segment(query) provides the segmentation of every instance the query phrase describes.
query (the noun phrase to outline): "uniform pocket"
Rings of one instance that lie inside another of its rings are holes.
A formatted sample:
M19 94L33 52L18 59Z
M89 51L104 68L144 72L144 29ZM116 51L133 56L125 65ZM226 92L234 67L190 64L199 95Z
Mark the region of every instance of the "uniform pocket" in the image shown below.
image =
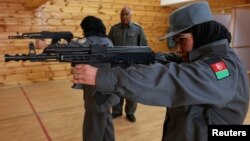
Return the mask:
M129 31L128 33L128 37L131 38L135 37L136 35L137 34L133 31Z
M137 35L135 31L129 31L127 35L128 35L127 43L130 45L137 45Z

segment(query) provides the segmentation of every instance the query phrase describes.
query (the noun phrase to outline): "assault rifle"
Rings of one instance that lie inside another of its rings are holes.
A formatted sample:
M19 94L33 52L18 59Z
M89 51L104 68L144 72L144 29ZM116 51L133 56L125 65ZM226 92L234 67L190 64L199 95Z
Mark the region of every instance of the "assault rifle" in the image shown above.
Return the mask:
M21 61L42 62L68 62L72 64L72 66L79 64L103 63L110 63L117 66L127 67L132 64L150 64L154 63L155 59L155 55L151 48L147 46L121 46L109 47L100 45L86 46L77 43L61 44L54 44L50 45L46 48L45 48L41 54L36 54L34 43L30 42L29 47L29 54L25 54L19 55L20 54L13 55L5 54L5 62L12 61L18 61L23 60Z
M8 36L9 39L52 39L51 44L57 43L62 39L66 40L69 43L73 38L73 34L70 32L69 31L55 32L41 31L43 32L36 32L24 33L20 35L17 31L17 35L12 36Z
M20 61L43 62L69 62L73 67L77 64L81 64L104 63L111 63L111 66L116 66L127 67L133 64L150 64L155 62L154 52L147 46L134 46L130 47L126 46L120 46L110 47L99 45L88 46L84 46L80 44L72 42L67 44L57 44L59 43L48 45L48 47L44 49L42 53L37 54L35 48L34 43L30 42L29 45L29 54L24 54L18 55L20 54L13 55L5 54L5 62L12 61ZM108 99L110 95L94 95L95 99L100 106ZM77 89L82 89L83 85L79 84L75 84L71 87Z
M65 44L58 44L58 43L50 45L41 52L43 53L37 54L34 45L31 41L29 44L29 53L20 55L19 54L13 55L5 54L5 62L12 61L20 61L43 62L69 62L73 67L77 64L81 64L104 63L111 63L111 66L129 67L132 64L143 64L147 65L155 63L155 61L162 63L169 63L166 59L167 54L156 54L152 51L150 47L146 46L120 46L110 47L99 45L88 46L84 46L80 44L73 43ZM109 95L100 95L96 96L94 95L95 99L99 105L102 105L105 100L109 98ZM79 84L74 84L71 88L81 89L83 85Z

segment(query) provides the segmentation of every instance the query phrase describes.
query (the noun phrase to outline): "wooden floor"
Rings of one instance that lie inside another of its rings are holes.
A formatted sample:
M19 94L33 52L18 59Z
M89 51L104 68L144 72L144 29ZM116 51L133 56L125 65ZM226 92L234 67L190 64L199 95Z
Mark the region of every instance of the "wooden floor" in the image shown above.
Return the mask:
M64 81L57 81L42 83L26 86L11 88L1 88L0 93L0 141L81 141L81 133L84 109L83 108L82 91L76 90L70 88L71 84L68 80ZM160 141L162 133L162 125L166 109L163 107L153 107L139 104L137 112L136 111L137 122L131 123L126 120L124 116L114 120L116 139L118 141ZM245 122L245 124L250 124L250 110Z

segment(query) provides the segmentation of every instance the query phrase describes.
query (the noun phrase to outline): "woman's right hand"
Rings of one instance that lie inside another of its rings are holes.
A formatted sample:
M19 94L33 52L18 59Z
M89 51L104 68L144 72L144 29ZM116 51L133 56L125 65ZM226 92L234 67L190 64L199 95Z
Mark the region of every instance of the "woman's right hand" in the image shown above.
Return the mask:
M43 49L49 46L47 44L44 40L38 39L36 39L35 43L35 47L39 49Z
M75 66L73 74L73 78L72 82L78 84L97 85L96 84L96 77L98 68L92 66L87 64L79 64Z

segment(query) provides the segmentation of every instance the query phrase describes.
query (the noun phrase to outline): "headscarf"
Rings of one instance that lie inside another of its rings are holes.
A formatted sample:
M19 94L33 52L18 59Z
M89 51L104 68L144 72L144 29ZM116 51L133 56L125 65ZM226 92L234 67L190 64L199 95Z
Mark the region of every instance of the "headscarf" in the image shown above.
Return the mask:
M217 41L223 39L227 39L230 44L231 40L231 35L230 33L225 26L215 21L211 21L196 25L187 30L181 33L192 33L194 39L194 43L193 50L198 48L206 44Z
M85 38L86 37L92 36L107 37L106 32L106 28L101 19L98 18L94 16L88 16L86 17L82 20L82 21L80 25L83 30Z

